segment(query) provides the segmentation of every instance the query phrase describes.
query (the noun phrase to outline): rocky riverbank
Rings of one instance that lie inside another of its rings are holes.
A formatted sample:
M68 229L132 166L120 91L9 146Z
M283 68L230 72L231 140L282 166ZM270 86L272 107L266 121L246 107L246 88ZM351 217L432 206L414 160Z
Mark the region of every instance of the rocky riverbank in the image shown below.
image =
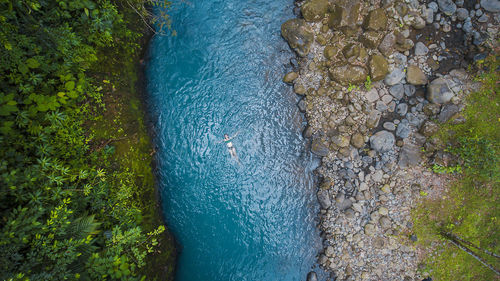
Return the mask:
M460 112L463 107L463 98L468 92L477 88L465 70L471 62L484 59L497 42L500 17L500 0L466 1L441 0L432 2L414 0L404 1L347 1L309 0L296 2L296 18L283 23L281 33L299 57L290 61L295 70L285 75L284 82L292 84L296 94L304 96L298 105L309 121L303 135L312 140L311 151L322 158L322 164L317 171L322 180L317 194L320 205L320 227L324 240L324 250L319 257L320 265L338 280L422 280L418 268L420 255L415 243L418 239L412 230L413 224L410 212L419 198L445 183L446 178L428 171L430 165L445 166L455 161L453 157L442 150L443 145L433 136L444 122L464 122ZM307 278L313 280L313 273Z

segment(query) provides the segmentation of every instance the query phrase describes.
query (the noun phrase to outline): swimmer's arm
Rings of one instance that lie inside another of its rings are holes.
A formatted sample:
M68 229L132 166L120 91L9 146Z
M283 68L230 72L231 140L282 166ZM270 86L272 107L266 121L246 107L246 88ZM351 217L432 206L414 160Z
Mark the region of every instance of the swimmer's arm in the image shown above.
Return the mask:
M231 139L235 138L239 133L239 131L237 131L235 135L230 138Z

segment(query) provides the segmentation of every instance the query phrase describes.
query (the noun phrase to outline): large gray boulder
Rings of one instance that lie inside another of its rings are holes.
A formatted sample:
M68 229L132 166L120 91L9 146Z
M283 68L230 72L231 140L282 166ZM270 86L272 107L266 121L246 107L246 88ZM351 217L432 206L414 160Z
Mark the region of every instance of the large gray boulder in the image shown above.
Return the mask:
M420 147L413 145L409 144L405 144L402 148L402 149L399 156L398 165L403 168L417 165L421 163L422 159Z
M315 22L319 21L325 17L325 15L328 11L328 9L329 5L328 0L309 0L301 7L301 11L302 15L306 21Z
M437 119L440 123L444 123L448 121L459 112L459 108L457 105L451 104L446 104L448 105L444 105L439 114L437 118Z
M330 201L329 195L327 190L319 190L317 193L317 198L320 205L322 209L329 209L332 204L331 199Z
M370 137L370 144L371 148L381 153L383 153L388 151L392 149L395 143L395 139L394 135L390 132L385 130L382 130Z
M437 104L442 104L446 103L450 101L454 95L453 91L449 88L450 83L447 79L440 77L434 80L428 85L427 90L427 99L431 102Z
M495 13L500 12L500 1L498 0L481 0L481 2L480 3L483 8L484 9L489 12Z
M310 47L314 40L314 34L312 30L303 19L291 19L282 24L281 28L281 32L283 37L288 43L291 48L300 56L305 57L309 53Z
M440 11L449 16L453 15L455 12L457 8L456 4L451 0L437 0L439 8Z

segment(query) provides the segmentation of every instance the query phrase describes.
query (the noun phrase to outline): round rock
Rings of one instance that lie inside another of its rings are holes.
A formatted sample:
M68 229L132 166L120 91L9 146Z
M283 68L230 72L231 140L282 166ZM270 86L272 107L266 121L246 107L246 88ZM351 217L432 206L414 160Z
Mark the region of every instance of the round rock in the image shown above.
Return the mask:
M394 97L395 100L399 100L403 98L404 92L404 88L403 84L397 84L393 86L389 89L390 94Z
M423 43L421 42L417 42L415 45L415 55L417 56L421 56L426 55L429 51L428 47Z
M500 12L500 1L498 0L481 0L480 3L484 10L494 13Z
M439 0L437 1L440 11L441 9L441 12L449 16L453 15L455 12L457 8L456 4L451 0Z
M443 104L449 102L454 95L452 91L449 87L450 82L447 79L440 77L431 82L428 86L427 89L427 99L431 102L437 104Z
M414 65L410 65L407 69L407 82L413 85L423 85L427 84L427 78L425 74L418 66Z
M395 143L395 139L394 135L390 132L385 130L383 130L376 133L372 136L370 138L370 144L371 148L381 153L387 152L393 148Z
M469 15L469 13L467 9L463 8L459 8L459 10L458 8L456 12L457 18L458 20L462 21L466 19Z
M402 69L398 68L396 68L390 73L386 76L384 81L387 85L391 86L396 84L400 82L405 76L405 74Z

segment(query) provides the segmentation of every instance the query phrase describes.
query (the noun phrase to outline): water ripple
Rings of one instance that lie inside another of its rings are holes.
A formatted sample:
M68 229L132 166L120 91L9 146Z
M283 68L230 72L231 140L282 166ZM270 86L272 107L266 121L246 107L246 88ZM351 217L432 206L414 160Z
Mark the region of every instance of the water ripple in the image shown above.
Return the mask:
M261 1L256 0L192 1L188 4L184 2L174 5L172 19L178 35L174 37L155 37L151 45L148 72L149 108L155 124L159 179L164 211L170 227L182 246L177 275L177 280L303 280L314 263L320 241L313 219L317 210L314 194L312 171L316 164L305 148L301 134L303 119L296 107L297 97L281 81L286 63L292 55L279 35L280 23L291 17L292 0ZM239 131L239 135L233 141L240 157L241 165L232 160L224 144L219 142L225 133L234 134Z

